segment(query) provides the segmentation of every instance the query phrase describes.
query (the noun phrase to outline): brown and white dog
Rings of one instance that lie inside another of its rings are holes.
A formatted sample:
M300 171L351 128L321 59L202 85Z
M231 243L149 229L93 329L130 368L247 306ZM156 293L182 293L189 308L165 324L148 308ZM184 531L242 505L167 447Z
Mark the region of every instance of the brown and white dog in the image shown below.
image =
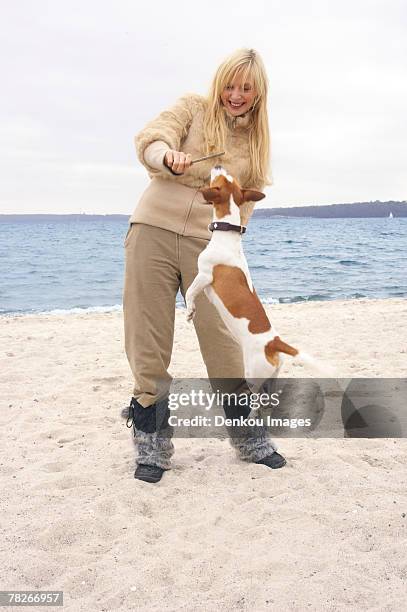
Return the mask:
M264 194L258 191L243 189L220 165L212 169L210 187L201 189L206 202L214 207L213 222L210 227L213 231L210 242L198 257L198 274L186 293L187 319L191 321L195 312L195 299L203 289L207 297L216 307L228 329L241 346L243 354L245 378L253 391L258 390L262 381L276 377L282 364L282 355L287 354L293 357L304 357L304 361L309 361L308 357L280 339L272 325L254 289L246 259L243 252L241 240L244 229L240 227L240 213L239 208L245 201L258 201L264 198Z

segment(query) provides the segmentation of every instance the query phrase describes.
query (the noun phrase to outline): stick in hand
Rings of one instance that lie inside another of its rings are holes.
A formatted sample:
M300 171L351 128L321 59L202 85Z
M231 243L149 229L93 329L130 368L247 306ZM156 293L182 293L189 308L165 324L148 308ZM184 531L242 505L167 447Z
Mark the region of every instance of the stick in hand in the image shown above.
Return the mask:
M203 161L208 159L225 155L225 152L218 152L220 153L215 153L202 157L192 160L191 164L192 164Z

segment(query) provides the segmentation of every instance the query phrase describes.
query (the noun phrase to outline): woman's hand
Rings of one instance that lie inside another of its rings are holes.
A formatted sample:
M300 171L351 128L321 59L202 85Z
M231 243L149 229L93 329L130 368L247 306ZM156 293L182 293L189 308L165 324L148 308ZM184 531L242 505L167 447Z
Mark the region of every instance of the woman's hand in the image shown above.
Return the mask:
M192 162L192 158L191 154L187 154L173 150L170 150L166 152L164 159L164 164L175 174L182 174L191 166Z

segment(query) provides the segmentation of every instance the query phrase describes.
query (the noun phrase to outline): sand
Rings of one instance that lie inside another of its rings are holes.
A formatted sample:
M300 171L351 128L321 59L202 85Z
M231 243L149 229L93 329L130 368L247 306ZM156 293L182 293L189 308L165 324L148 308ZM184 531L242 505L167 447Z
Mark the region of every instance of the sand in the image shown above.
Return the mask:
M406 439L283 439L279 447L289 462L284 469L273 471L263 466L241 463L226 440L177 440L172 469L157 486L134 480L134 450L131 434L119 414L131 396L132 382L123 347L122 316L119 312L104 314L47 315L0 318L1 448L1 589L64 590L66 611L121 610L295 610L355 610L400 611L405 609L407 570L407 512ZM407 336L407 301L402 299L275 305L268 310L282 338L305 349L334 368L339 377L405 377ZM186 323L184 310L177 311L177 328L171 373L178 377L206 376L193 328ZM309 376L304 368L287 361L282 376Z

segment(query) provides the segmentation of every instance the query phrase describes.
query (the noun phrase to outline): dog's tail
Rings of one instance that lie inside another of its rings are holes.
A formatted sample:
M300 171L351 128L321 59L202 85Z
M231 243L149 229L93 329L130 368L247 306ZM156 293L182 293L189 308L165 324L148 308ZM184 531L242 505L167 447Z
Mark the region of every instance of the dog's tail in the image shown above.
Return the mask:
M273 365L278 365L278 357L277 353L284 353L294 357L298 355L299 351L293 347L282 341L279 336L275 336L265 347L265 352L267 360Z
M306 365L313 369L317 374L323 378L335 378L336 376L332 369L325 365L320 364L316 359L307 353L299 350L286 343L277 335L272 341L267 344L266 349L266 356L269 362L275 365L276 363L276 354L278 352L287 354L294 358L294 362Z
M336 373L330 367L325 364L323 365L316 359L307 353L300 350L294 359L294 362L300 363L302 365L306 365L310 367L316 374L322 378L336 378Z

